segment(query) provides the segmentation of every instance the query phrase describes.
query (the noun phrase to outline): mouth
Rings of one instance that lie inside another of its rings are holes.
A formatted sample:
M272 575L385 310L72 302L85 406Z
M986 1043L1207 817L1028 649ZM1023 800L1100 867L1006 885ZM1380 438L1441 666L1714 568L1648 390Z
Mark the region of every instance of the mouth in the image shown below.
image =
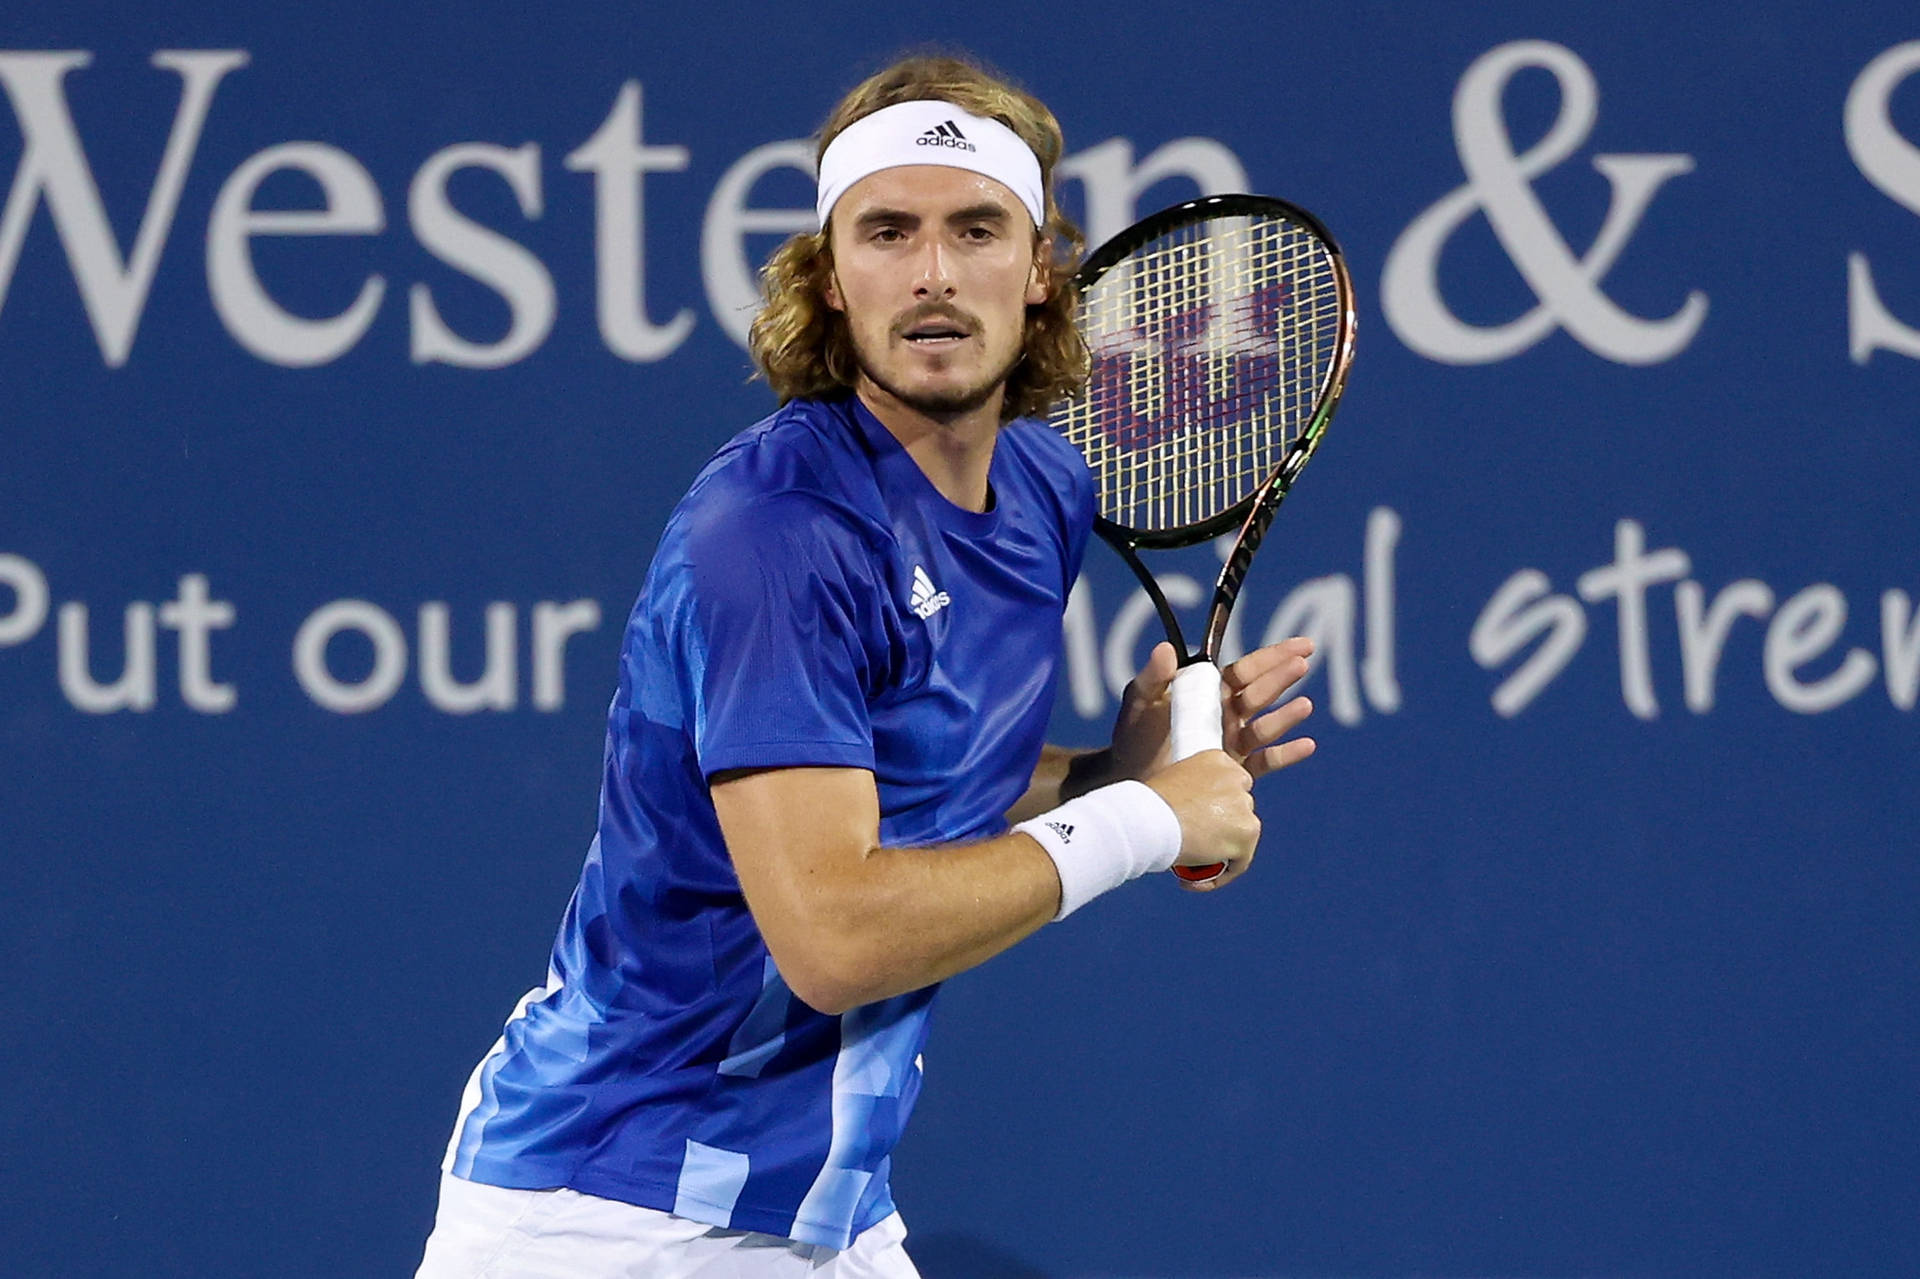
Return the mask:
M933 353L955 350L966 340L964 336L926 335L906 338L907 344L915 350Z
M973 328L957 318L943 315L923 318L910 323L898 332L902 340L916 349L931 351L950 349L963 343L973 335Z

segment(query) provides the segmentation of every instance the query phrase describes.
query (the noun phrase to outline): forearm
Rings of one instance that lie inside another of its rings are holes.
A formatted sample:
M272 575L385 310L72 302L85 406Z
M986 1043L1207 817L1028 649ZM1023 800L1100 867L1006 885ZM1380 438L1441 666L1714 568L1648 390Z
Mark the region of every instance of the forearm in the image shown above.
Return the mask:
M1029 836L1011 833L991 840L926 847L881 847L877 796L870 773L852 769L780 769L715 781L712 799L748 905L789 987L806 1003L830 1012L927 986L982 961L1038 929L1059 912L1062 884L1050 858Z
M926 847L874 847L855 868L815 887L817 928L813 930L809 960L818 999L833 1011L894 996L939 982L977 965L1026 938L1055 917L1061 901L1061 883L1050 857L1026 834L1010 833L984 841Z
M834 1012L925 987L977 965L1107 890L1148 871L1166 868L1182 850L1182 821L1162 796L1138 782L1069 801L1023 829L983 841L912 847L881 845L877 793L870 772L846 768L789 768L716 779L711 795L747 904L789 989L819 1011ZM1056 752L1050 762L1060 778L1048 787L1056 794L1092 781L1097 757Z
M1183 850L1185 830L1175 809L1154 789L1135 780L1065 803L995 840L927 848L872 848L819 905L831 911L826 935L834 942L833 961L812 974L830 979L822 997L848 1007L916 989L979 964L1052 920L1062 918L1098 896L1144 874L1169 868ZM1238 796L1251 822L1251 804L1243 788ZM1244 780L1244 771L1224 760L1219 762Z
M1011 824L1027 820L1098 787L1124 778L1115 767L1112 748L1095 750L1067 748L1049 744L1044 746L1027 790L1005 816Z
M816 1010L836 1012L933 984L984 961L1098 895L1136 876L1171 864L1182 848L1182 821L1161 795L1138 782L1042 809L1033 815L1058 814L993 839L931 846L887 847L880 843L878 797L871 773L858 768L783 768L716 778L710 793L749 909L790 990ZM1047 769L1056 775L1028 789L1053 796L1099 784L1102 753L1048 752Z

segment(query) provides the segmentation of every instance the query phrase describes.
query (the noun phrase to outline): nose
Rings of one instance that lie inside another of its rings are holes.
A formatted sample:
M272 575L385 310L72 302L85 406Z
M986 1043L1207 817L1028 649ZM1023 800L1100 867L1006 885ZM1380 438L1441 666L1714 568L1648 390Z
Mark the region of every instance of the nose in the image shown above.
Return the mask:
M953 297L954 287L947 248L938 237L929 237L919 255L918 270L914 291L916 299L923 300Z

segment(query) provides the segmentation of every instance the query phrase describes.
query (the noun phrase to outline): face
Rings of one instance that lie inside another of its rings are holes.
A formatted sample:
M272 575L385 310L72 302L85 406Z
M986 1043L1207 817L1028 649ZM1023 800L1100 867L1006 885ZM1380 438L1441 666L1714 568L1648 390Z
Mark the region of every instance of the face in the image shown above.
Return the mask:
M873 173L850 188L833 208L830 224L834 269L825 300L846 317L862 380L861 390L936 416L956 415L991 406L997 414L1006 378L1020 359L1027 307L1047 300L1044 264L1036 260L1034 226L1024 206L1002 183L970 171L938 166L904 166Z

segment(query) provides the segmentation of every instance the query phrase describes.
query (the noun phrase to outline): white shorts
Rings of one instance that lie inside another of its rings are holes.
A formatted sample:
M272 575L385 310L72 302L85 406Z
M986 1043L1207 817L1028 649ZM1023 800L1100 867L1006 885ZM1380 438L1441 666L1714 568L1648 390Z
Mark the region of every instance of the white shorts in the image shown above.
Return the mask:
M714 1227L662 1212L565 1189L519 1190L500 1188L443 1174L436 1220L415 1279L776 1279L920 1279L902 1246L907 1231L897 1212L860 1235L846 1251L771 1235Z

